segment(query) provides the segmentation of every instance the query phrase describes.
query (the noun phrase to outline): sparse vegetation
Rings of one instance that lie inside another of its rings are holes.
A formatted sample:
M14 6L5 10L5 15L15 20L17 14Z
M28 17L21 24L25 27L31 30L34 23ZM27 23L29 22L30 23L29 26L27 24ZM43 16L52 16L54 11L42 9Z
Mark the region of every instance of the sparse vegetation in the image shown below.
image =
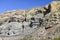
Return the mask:
M22 39L20 40L34 40L30 37L26 36Z
M52 40L60 40L60 36L59 38L55 38Z

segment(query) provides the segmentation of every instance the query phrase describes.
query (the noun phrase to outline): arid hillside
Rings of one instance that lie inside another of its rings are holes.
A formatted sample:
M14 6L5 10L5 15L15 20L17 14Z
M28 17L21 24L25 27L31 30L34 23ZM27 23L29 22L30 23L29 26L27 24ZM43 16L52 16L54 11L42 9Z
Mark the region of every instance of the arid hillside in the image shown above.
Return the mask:
M0 40L53 40L55 38L60 38L60 2L56 1L55 1L51 2L52 3L45 5L47 6L41 7L37 7L31 8L24 10L19 10L21 9L17 10L11 10L5 11L0 14Z

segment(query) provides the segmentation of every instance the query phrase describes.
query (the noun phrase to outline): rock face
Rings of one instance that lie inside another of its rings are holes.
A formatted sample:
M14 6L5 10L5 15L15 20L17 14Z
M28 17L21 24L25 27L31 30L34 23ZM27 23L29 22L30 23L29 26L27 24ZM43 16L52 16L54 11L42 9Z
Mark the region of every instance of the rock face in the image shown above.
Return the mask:
M57 2L53 1L53 2L43 7L37 7L25 10L16 10L6 11L1 14L0 15L0 39L3 40L19 40L23 38L27 35L27 36L31 36L31 38L33 38L35 40L40 40L44 39L48 40L52 39L51 40L55 37L60 37L60 29L59 31L60 27L60 9L59 8L60 2Z

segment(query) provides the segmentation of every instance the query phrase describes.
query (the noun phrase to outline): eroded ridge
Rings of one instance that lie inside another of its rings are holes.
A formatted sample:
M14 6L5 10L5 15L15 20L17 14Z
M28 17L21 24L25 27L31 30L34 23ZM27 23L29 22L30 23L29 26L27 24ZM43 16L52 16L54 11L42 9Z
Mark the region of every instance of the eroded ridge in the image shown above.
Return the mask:
M3 38L5 39L4 40L11 40L9 39L14 40L16 40L22 38L27 36L25 35L29 36L35 40L36 38L36 40L40 40L44 39L51 40L55 37L57 36L58 37L60 36L60 30L57 28L60 28L60 14L59 7L59 3L54 2L51 4L46 5L48 6L42 7L37 7L25 10L15 10L3 12L4 13L0 14L0 37L2 37L2 40ZM7 37L5 38L4 38L4 37ZM6 38L8 37L10 38ZM56 7L55 8L55 6L56 6ZM59 25L59 26L58 27L58 25ZM57 31L57 29L58 29L58 30ZM57 34L58 34L59 35L57 35Z

